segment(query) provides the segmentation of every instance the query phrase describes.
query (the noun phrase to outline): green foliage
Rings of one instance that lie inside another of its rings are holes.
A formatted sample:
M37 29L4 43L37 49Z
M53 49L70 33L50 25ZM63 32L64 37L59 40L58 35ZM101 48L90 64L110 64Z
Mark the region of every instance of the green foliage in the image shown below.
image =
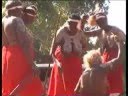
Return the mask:
M29 27L31 31L32 36L33 34L34 44L36 46L34 46L36 54L36 60L39 61L39 59L43 59L43 55L48 55L50 48L52 40L54 37L54 35L59 28L61 26L62 26L67 19L70 14L72 13L76 13L80 15L84 13L86 13L90 11L95 9L95 6L98 2L100 5L100 7L104 6L104 9L108 10L108 5L105 1L106 0L78 0L80 1L72 0L67 0L63 1L55 0L56 1L50 0L32 0L34 1L28 0L22 0L24 6L27 6L33 4L37 6L38 10L38 17L36 21L31 25ZM3 10L6 0L3 0L2 3L2 8ZM103 5L103 4L107 4L107 5ZM43 61L42 61L40 62L45 62ZM92 46L91 44L90 46Z
M2 0L2 18L4 15L4 8L6 1L7 0Z

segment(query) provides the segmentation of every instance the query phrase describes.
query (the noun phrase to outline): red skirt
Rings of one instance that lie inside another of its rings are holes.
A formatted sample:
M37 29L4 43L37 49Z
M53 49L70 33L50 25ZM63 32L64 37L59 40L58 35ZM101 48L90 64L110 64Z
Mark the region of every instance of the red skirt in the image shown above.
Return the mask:
M57 66L54 62L54 65L51 72L50 82L49 83L48 96L73 96L75 95L74 90L75 87L81 74L82 74L82 63L80 58L73 54L69 57L62 57L61 49L58 47L55 53L55 55L59 62L61 62L63 70L63 75L64 79L62 79L62 75L59 71Z
M31 77L32 76L33 76L32 74L32 70L30 65L29 65L27 60L24 55L22 48L18 45L14 45L12 46L3 46L2 51L2 96L9 96L9 95L12 91L19 83L20 82L26 77L27 77L30 72ZM41 82L39 78L37 77L33 77L32 80L30 80L30 82L26 84L24 88L20 91L19 95L22 96L42 96L40 95L44 93L44 90Z
M108 78L109 88L108 92L111 93L122 93L124 91L123 88L123 64L119 64L119 66L117 66L117 68L112 71L108 73L107 78ZM103 53L103 57L105 63L106 62L113 59L113 58L117 57L118 53L118 48L112 48L107 51Z

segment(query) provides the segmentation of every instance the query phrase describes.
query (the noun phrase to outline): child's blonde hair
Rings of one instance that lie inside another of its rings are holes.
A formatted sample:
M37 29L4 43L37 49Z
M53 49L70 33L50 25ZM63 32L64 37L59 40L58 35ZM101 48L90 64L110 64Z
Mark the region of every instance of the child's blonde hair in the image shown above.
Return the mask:
M102 57L100 51L100 49L95 50L95 49L88 51L87 54L86 53L83 57L83 62L85 65L85 67L90 67L94 64L98 63L102 63Z
M88 20L87 20L89 25L92 26L93 26L97 25L95 16L94 15L90 15L92 16L89 16Z

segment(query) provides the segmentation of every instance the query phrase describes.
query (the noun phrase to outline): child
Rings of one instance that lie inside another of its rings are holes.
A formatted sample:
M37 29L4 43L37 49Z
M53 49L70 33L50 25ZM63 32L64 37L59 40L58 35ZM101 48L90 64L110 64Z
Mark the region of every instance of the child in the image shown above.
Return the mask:
M121 57L121 52L122 54L121 49L122 45L119 41L117 37L117 35L116 37L115 35L110 38L111 40L115 40L118 47L118 56L115 58L107 62L105 63L107 64L102 64L103 60L102 61L102 57L100 53L100 50L93 50L89 51L85 56L84 54L83 60L86 67L85 71L82 74L78 82L74 91L79 93L80 91L80 96L107 96L107 90L109 87L107 81L107 73L110 71L115 69L118 65L118 63Z

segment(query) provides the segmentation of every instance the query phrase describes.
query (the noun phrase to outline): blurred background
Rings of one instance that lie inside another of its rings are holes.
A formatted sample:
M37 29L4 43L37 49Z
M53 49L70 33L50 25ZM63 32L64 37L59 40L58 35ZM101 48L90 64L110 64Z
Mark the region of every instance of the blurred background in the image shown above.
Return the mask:
M52 60L49 55L49 51L51 46L52 40L53 39L56 32L59 28L59 27L63 25L68 18L69 15L73 13L76 13L80 15L84 13L84 14L88 14L86 13L93 11L97 8L103 8L108 17L108 22L111 26L112 25L119 27L122 31L123 30L126 35L126 0L78 0L80 1L72 0L67 0L63 1L55 0L33 0L34 1L28 0L20 0L22 1L24 6L27 6L32 4L37 6L38 10L38 15L37 19L33 24L29 26L29 29L33 38L34 42L35 58L35 62L38 64L42 64L52 62ZM99 43L97 37L87 37L88 42L87 43L87 50L91 50L93 48L97 48L99 47ZM2 0L2 18L4 15L4 7L7 0ZM45 72L47 70L42 70L41 79L44 80Z
M32 0L34 1L28 0L20 0L22 1L24 6L30 5L33 4L37 6L38 10L38 15L37 19L33 24L29 26L29 28L31 31L31 35L33 36L34 42L35 55L35 59L36 63L48 63L50 58L48 54L49 54L50 46L51 48L51 43L55 33L59 28L61 26L64 24L70 14L75 13L80 14L87 13L92 10L92 11L95 10L95 5L98 4L99 6L104 8L106 12L108 12L109 6L109 1L103 0L82 0L78 1L74 0L67 1L69 0L64 1L54 0L56 1L50 0ZM5 4L7 0L2 0L2 11L3 11ZM89 50L93 46L91 42L88 46L87 44ZM2 16L4 16L4 12L2 12Z
M116 26L123 30L126 34L126 0L79 0L81 1L72 0L68 1L68 0L63 1L55 0L43 0L45 1L39 0L32 0L34 1L28 0L20 0L22 1L24 6L30 5L33 4L37 6L38 10L38 15L37 20L28 28L31 30L31 34L33 37L34 41L35 53L36 53L35 58L36 63L45 63L49 62L50 58L48 54L50 49L51 43L55 33L59 28L61 26L62 26L67 19L70 14L75 13L79 14L80 15L84 13L86 14L91 11L95 11L97 4L99 8L103 8L108 16L108 23ZM89 50L93 48L97 48L99 46L97 38L96 37L94 38L87 38L89 42L87 42L87 49ZM2 0L2 16L4 16L4 12L3 11L5 4L7 0Z

